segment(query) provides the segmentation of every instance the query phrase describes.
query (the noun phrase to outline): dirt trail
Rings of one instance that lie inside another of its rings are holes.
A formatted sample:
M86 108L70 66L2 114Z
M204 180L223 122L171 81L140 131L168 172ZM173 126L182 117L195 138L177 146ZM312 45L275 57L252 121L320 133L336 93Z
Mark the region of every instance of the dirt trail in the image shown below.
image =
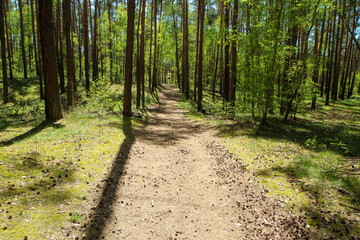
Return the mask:
M97 210L97 214L87 234L87 239L247 239L303 239L309 238L302 218L291 216L281 212L284 204L267 197L266 190L259 186L248 174L240 162L235 159L218 145L210 130L205 127L185 119L183 110L176 105L178 97L178 90L166 84L159 97L160 104L151 108L148 123L142 128L134 131L134 138L129 146L127 158L118 180L102 193L113 196L101 203Z

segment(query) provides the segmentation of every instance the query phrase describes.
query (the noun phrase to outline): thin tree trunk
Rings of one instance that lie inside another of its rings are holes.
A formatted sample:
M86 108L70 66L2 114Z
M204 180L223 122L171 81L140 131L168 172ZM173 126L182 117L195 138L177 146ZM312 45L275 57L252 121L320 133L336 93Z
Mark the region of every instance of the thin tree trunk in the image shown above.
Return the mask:
M354 62L353 69L353 73L352 80L348 82L350 83L350 84L347 97L349 100L351 96L352 96L354 87L355 85L356 71L358 67L359 61L359 52L356 57L354 55L354 59L355 57L356 59ZM359 93L360 86L360 82L359 85L358 91Z
M332 29L332 40L331 44L330 57L328 65L328 73L325 85L325 105L329 105L330 99L330 91L333 67L333 61L335 49L335 43L336 39L335 35L336 19L336 11L334 11L334 19Z
M11 44L9 34L9 29L7 17L7 10L5 6L5 2L3 2L4 14L5 27L6 31L7 49L8 57L9 67L10 79L13 79L13 70L12 63Z
M175 43L176 48L175 51L176 70L177 80L177 81L179 89L181 89L180 71L179 62L179 55L178 38L178 32L176 20L175 15L174 4L174 0L172 0L172 5L173 23L174 27Z
M152 0L151 17L150 34L149 54L149 58L148 75L148 80L149 90L152 91L151 85L152 77L152 46L153 34L153 30L154 12L154 7L156 3L156 0Z
M337 25L337 36L336 47L335 60L334 67L335 65L334 77L332 81L332 86L331 97L333 101L337 100L338 93L339 77L341 61L342 46L344 31L344 21L343 16L340 21L340 17ZM344 2L343 11L342 16L346 15L345 14L345 0ZM341 5L341 0L340 1L339 5ZM341 33L340 30L340 24L341 26Z
M35 0L35 7L37 26L37 41L38 45L37 50L38 50L39 70L40 68L39 77L40 96L41 101L45 99L44 85L44 81L43 76L44 78L42 59L43 61L42 54L41 43L40 38L40 34L39 11L39 7L38 0Z
M109 1L108 5L108 9L109 31L109 36L110 40L109 43L109 47L110 55L109 53L110 67L110 74L109 72L110 78L110 82L113 83L113 45L112 32L112 28L111 11L111 5L112 7L111 1Z
M154 11L154 50L153 63L153 67L152 86L151 91L154 92L154 91L157 86L156 87L157 77L157 63L156 65L157 57L157 0L155 0Z
M93 71L93 81L96 83L98 80L98 53L97 40L98 36L97 27L97 18L98 14L97 14L99 6L98 0L96 0L95 3L94 21L93 32L93 48L92 53Z
M135 7L135 1L131 0L128 0L127 11L128 20L127 21L127 32L126 55L126 61L125 76L124 91L123 114L126 116L130 116L132 115L131 106L131 98L132 76L132 67L133 55L134 33L134 29Z
M217 73L218 67L219 53L220 45L221 44L217 43L217 48L216 55L215 66L213 78L212 87L212 99L215 100L215 95L216 85Z
M85 73L85 86L87 94L89 97L90 87L90 68L89 49L89 37L88 18L88 0L84 0L83 5L83 25L84 37L83 35L84 43L84 47Z
M146 4L146 0L143 0L143 7L141 21L141 34L140 53L140 79L142 87L141 86L142 92L142 108L145 109L145 33L145 20Z
M140 78L141 73L140 72L140 25L142 13L142 0L138 1L139 5L139 9L137 25L137 31L136 35L137 39L136 60L136 108L138 109L140 108L141 100L141 86L142 86Z
M224 98L225 102L229 102L230 74L230 70L229 63L230 65L229 47L230 49L229 42L229 28L230 8L230 2L226 2L225 5L225 37L224 35L225 41L225 64L224 81L224 85L223 89L224 93Z
M189 87L189 57L188 32L188 0L185 0L185 95L186 99L189 99L190 88Z
M6 51L5 32L4 19L5 11L6 11L4 7L4 0L0 0L0 31L1 51L2 66L3 84L3 103L6 104L9 102L9 97L8 90L9 86L7 74L7 68Z
M31 13L31 18L32 28L33 46L35 62L36 73L39 77L39 71L37 51L37 44L35 32L35 18L34 13L33 0L30 1Z
M220 73L219 90L221 97L224 97L223 87L224 77L224 33L223 29L224 19L224 2L222 1L220 1L220 39L221 37L220 46L220 70L219 68Z
M197 109L199 112L203 110L202 107L202 97L203 79L203 54L204 30L205 7L205 5L204 0L199 0L199 6L198 6L200 14L199 16L200 20L200 24L199 41L199 53L198 72L198 100Z
M312 87L312 100L311 109L314 110L315 110L316 106L317 88L318 80L318 63L319 61L318 56L321 49L319 46L318 39L319 31L318 26L318 22L316 19L315 28L314 46L313 50L314 60L314 69L312 75L312 81L314 85Z
M25 43L24 28L23 17L22 4L22 0L18 0L20 16L20 26L21 38L20 43L22 51L23 70L24 78L26 79L28 78L27 73L27 62L26 58Z
M71 9L70 0L63 0L63 11L64 29L63 29L65 37L66 45L66 49L67 71L67 105L70 109L74 104L74 96L75 74L75 69L74 56L71 38L71 21L72 23L71 14Z
M81 25L82 27L81 10L81 5L80 0L78 0L78 10L77 8L78 14L78 24L77 28L78 34L78 52L79 70L79 78L81 82L83 77L82 58L82 38L82 32ZM75 13L75 8L74 11Z
M331 24L330 20L330 16L329 15L327 22L326 32L325 39L324 50L322 60L323 64L322 69L323 67L323 71L321 79L321 83L319 87L320 87L320 96L323 97L324 93L324 88L326 80L327 71L325 71L326 65L327 65L326 60L326 55L327 57L326 51L327 53L326 49L328 48L328 43L330 46L330 40L329 40Z
M66 92L65 87L64 70L63 51L62 29L61 18L61 7L60 0L57 0L57 12L56 10L57 18L57 30L58 30L56 35L58 36L57 43L59 46L60 47L56 47L56 50L58 58L58 73L60 80L60 88L61 94L62 94Z
M232 32L231 53L231 71L230 86L229 90L230 90L229 100L232 108L236 107L235 106L236 87L237 73L236 65L237 65L237 48L236 44L237 38L236 40L237 32L237 28L238 8L238 0L234 0L233 12L232 21ZM235 109L231 109L232 112Z
M198 7L198 13L197 24L196 41L196 50L195 67L194 85L194 99L195 103L196 101L197 96L196 98L197 78L198 71L199 53L199 41L200 23L201 13L201 9L202 8ZM200 6L200 2L199 1L198 5L199 3L199 7Z

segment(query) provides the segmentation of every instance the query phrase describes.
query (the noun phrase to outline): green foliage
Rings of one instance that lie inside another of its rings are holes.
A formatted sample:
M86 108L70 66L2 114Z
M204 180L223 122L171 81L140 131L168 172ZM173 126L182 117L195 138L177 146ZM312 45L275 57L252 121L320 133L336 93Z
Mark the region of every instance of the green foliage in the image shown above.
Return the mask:
M91 111L97 111L102 115L110 111L121 112L123 99L123 91L122 86L115 84L111 85L107 79L101 78L95 83L97 84L93 84L89 95L86 99L87 103L85 107Z
M315 135L314 137L306 140L305 145L309 148L315 150L323 150L327 148L326 144L321 143L317 140L317 136Z

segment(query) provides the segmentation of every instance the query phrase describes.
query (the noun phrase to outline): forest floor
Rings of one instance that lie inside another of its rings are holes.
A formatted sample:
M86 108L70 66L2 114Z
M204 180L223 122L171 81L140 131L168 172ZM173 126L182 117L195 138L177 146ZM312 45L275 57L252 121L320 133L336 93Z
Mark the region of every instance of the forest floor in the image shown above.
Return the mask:
M217 139L213 130L209 126L186 119L182 108L178 106L179 95L177 89L169 85L164 85L159 97L159 104L150 107L148 117L144 125L133 127L131 120L124 120L123 128L126 138L121 146L119 154L106 178L97 187L102 190L93 201L98 203L89 217L89 222L85 224L80 236L86 239L302 239L315 238L306 222L305 217L284 209L285 203L268 195L268 190L261 185L233 154L224 151Z
M239 113L234 120L221 113L223 105L220 99L214 102L211 95L204 90L204 104L207 114L198 113L192 101L183 100L176 87L164 84L158 96L159 102L154 105L149 94L147 104L149 108L143 117L138 111L133 118L122 117L119 108L106 108L103 102L113 101L117 107L121 85L117 85L106 95L94 96L93 100L66 112L63 119L55 123L43 120L43 103L38 99L35 79L15 82L12 103L0 107L0 239L206 239L360 239L360 186L360 98L324 106L320 105L316 111L305 111L295 120L283 122L277 117L270 117L268 125L262 126L252 117Z

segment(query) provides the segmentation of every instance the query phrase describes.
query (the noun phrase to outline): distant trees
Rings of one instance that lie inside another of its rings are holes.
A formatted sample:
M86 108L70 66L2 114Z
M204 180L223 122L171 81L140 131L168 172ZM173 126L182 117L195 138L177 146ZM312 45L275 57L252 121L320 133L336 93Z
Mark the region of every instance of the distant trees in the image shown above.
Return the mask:
M135 58L130 64L126 55L130 44L127 34L127 11L132 1L66 0L56 0L52 16L57 75L60 91L68 107L73 106L77 97L85 100L114 84L124 85L127 93L118 100L124 100L128 109L130 102L132 81L136 82L136 108L145 108L145 96L149 91L154 98L159 85L168 81L176 83L186 98L197 102L199 111L219 112L226 114L248 113L266 123L270 115L277 114L285 119L295 116L297 111L306 107L316 110L319 103L327 104L353 97L358 87L359 39L357 33L359 29L359 9L356 1L336 0L318 1L282 0L276 1L260 0L256 2L235 0L223 1L154 0L150 1L135 0L133 29L136 34L136 47L131 51ZM40 16L38 0L3 1L4 40L6 69L2 74L12 77L39 77L40 99L45 99L44 83L45 78L40 31ZM8 89L7 81L3 81L3 99L10 99ZM209 91L214 102L207 100ZM130 75L129 66L136 66ZM79 95L75 84L79 82ZM86 95L81 95L83 85Z

